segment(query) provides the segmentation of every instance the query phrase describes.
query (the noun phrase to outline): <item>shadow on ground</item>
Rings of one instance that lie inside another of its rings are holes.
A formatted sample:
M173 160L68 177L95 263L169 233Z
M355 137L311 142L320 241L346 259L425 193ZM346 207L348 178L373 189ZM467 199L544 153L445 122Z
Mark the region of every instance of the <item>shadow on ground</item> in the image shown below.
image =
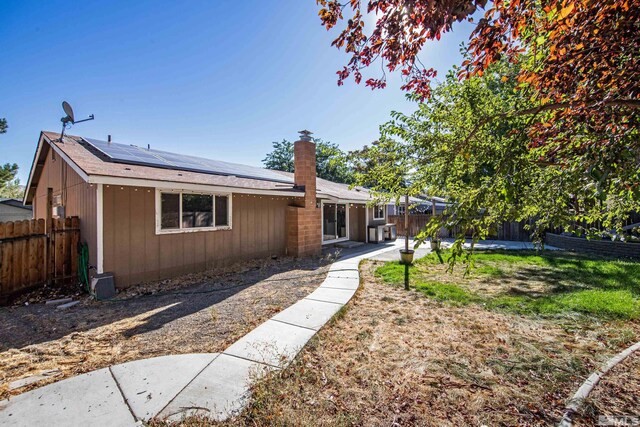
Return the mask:
M497 270L493 276L480 278L481 283L489 284L499 278L508 278L511 286L505 289L504 294L517 296L544 297L553 294L563 294L590 289L613 290L626 290L636 295L640 295L640 263L612 258L561 252L546 253L540 254L530 251L518 251L508 254L523 257L522 261L514 265L514 269L510 271ZM483 265L492 266L492 264L480 261L476 264L480 269ZM505 255L505 251L493 251L489 253ZM545 292L540 292L539 284L545 284ZM531 263L526 259L531 257Z
M278 288L285 280L290 282L287 286L295 286L295 281L301 282L320 273L322 267L327 265L328 259L324 257L299 260L287 258L277 263L266 262L263 266L243 270L236 274L229 274L189 286L125 298L119 296L112 301L97 302L85 297L79 305L64 311L42 304L0 308L0 351L23 347L58 339L76 332L83 332L148 313L147 317L121 332L125 337L132 337L168 326L173 322L209 308L213 309L220 303L237 294L252 288L257 284L267 288ZM301 271L299 278L289 276L281 278L277 276L292 270Z

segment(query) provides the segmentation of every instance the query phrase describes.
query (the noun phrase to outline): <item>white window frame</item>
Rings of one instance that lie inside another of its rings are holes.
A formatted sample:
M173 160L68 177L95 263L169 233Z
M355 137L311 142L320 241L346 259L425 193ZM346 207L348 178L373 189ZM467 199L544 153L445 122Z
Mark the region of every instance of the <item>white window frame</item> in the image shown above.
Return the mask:
M381 205L377 205L373 206L373 220L385 220L386 218L386 205L382 204ZM383 216L381 217L377 217L376 215L376 211L378 207L382 207Z
M351 204L346 202L337 202L329 200L321 200L320 206L321 212L321 222L320 227L322 235L322 245L331 244L344 241L348 241L350 239L349 214ZM337 214L337 205L345 205L346 209L345 213L346 229L346 236L341 238L326 240L324 240L324 229L323 231L324 223L324 204L336 204L336 216Z
M189 233L196 232L209 231L232 230L232 205L233 193L209 192L189 191L181 190L156 188L155 204L156 230L156 235L167 234ZM182 194L194 194L212 196L213 198L213 226L209 227L204 227L182 228ZM162 215L161 208L161 197L162 193L180 194L179 205L179 219L180 229L162 229L161 226ZM228 225L222 226L215 226L215 196L228 196Z

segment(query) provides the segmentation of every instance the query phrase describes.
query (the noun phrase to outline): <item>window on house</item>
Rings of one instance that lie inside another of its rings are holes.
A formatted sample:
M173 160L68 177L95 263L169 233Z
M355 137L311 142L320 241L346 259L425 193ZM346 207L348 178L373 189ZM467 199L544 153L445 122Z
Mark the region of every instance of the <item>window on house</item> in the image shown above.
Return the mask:
M180 229L180 224L179 218L180 216L180 194L162 193L161 196L161 229Z
M215 226L229 226L229 209L228 196L215 196Z
M404 215L405 211L405 206L403 205L399 205L401 206L397 206L397 215Z
M182 194L182 228L194 228L211 227L213 224L213 195L187 194Z
M374 208L374 220L384 219L385 217L385 211L384 213L385 206L383 205L376 205Z
M218 227L230 227L230 204L228 195L200 194L169 192L160 192L160 230L166 231L200 229L214 229Z

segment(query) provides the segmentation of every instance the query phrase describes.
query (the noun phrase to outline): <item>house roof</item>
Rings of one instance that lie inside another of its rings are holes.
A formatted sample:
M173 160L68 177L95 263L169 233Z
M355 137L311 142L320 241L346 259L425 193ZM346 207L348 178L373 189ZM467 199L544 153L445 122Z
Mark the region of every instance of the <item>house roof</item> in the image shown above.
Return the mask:
M350 186L346 184L337 183L320 178L317 178L317 197L323 198L324 197L357 202L358 201L366 202L372 200L372 197L368 191L368 190L363 187L358 187L350 188Z
M351 189L349 184L336 183L322 178L317 178L316 187L317 197L323 199L331 199L353 202L367 202L373 199L372 197L366 188L357 186ZM292 179L293 179L294 174L289 172L277 171L276 172Z
M416 197L410 196L409 198L409 202L411 205L420 204L424 204L425 200ZM404 205L405 199L404 195L403 197L400 197L399 204L400 205ZM395 200L390 200L388 204L393 205L397 204Z
M0 198L0 204L8 205L13 207L20 208L30 211L32 210L31 206L25 206L22 201L17 199L11 198Z
M97 150L81 136L64 135L64 142L60 141L60 133L44 131L41 135L28 182L24 202L31 204L47 153L50 148L60 155L86 182L100 184L129 185L179 189L206 190L213 187L221 191L268 194L299 197L304 195L304 191L294 187L292 173L277 171L273 179L241 177L233 175L198 172L190 170L152 166L112 161ZM318 178L317 183L317 194L319 198L334 199L357 202L365 202L371 199L365 188L349 189L349 185L336 183ZM246 171L247 168L264 169L236 164L238 170ZM234 164L219 161L227 167L233 168Z
M449 202L444 198L443 197L431 196L427 194L422 194L420 197L424 200L428 201L435 200L437 205L439 203L444 203L448 204Z

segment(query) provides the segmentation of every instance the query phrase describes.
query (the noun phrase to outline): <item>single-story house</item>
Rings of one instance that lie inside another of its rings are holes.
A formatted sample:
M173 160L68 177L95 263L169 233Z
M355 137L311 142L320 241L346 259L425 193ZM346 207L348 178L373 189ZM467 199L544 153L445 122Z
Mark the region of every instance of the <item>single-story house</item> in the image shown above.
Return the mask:
M386 223L386 206L368 206L372 196L363 188L356 188L316 178L315 146L306 131L294 145L295 173L289 173L156 150L132 145L81 137L41 131L23 202L33 206L34 218L76 216L80 217L81 240L88 244L90 263L98 273L112 272L119 288L250 259L278 255L306 256L320 254L322 245L349 240L365 242L368 238L367 227Z
M32 219L32 210L31 206L25 206L22 200L11 198L0 198L0 222L19 221Z

